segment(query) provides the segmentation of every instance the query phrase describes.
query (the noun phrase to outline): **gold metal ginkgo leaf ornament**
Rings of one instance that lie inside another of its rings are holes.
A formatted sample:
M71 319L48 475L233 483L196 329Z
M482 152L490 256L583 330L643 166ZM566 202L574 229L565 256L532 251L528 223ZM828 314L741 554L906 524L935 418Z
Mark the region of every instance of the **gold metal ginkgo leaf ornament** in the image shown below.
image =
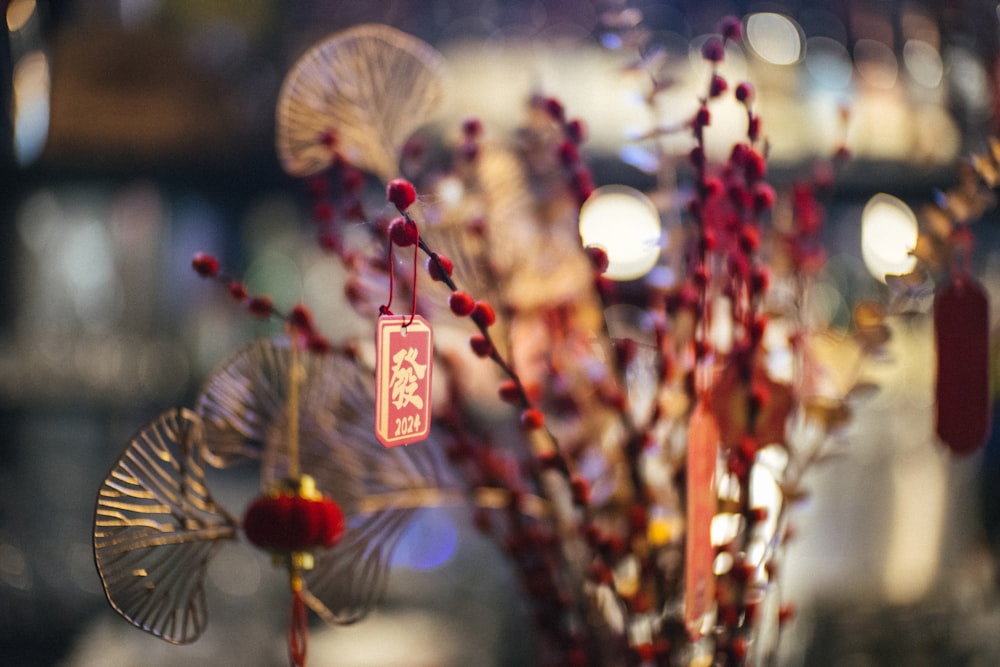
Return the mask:
M335 151L350 163L387 181L398 175L398 164L404 144L414 131L426 124L443 99L443 56L419 39L385 25L365 24L336 33L307 51L296 63L286 77L279 93L276 113L277 151L283 168L291 175L301 177L312 175L330 166Z
M289 482L313 489L344 513L347 522L334 543L283 554L269 548L288 567L301 602L300 622L293 625L302 649L291 664L305 665L305 607L332 625L355 622L369 612L385 590L393 550L415 514L425 507L460 504L467 497L449 481L435 447L385 449L374 438L371 373L350 356L333 353L321 355L296 350L287 338L254 341L212 370L192 409L174 408L163 413L135 434L100 486L94 517L94 558L108 601L128 622L170 643L185 644L196 640L206 628L207 612L204 586L209 562L221 540L238 540L241 532L257 547L247 513L241 522L213 500L206 477L207 468L227 468L244 463L260 464L261 500L288 497ZM269 522L264 532L280 538L299 529L294 521L286 527ZM296 500L311 501L314 494L296 492Z
M96 564L111 606L134 625L171 643L184 644L195 640L204 631L207 615L203 585L208 563L220 540L237 538L238 522L214 502L206 485L202 419L192 411L182 408L167 410L137 433L101 485L95 510L93 539Z

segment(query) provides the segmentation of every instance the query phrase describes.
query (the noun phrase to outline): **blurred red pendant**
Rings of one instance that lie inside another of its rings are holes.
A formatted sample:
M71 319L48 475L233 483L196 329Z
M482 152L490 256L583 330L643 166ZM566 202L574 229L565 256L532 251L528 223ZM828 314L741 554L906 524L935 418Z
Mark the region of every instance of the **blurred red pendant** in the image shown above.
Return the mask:
M430 429L431 386L433 347L432 332L429 323L420 316L404 316L381 316L378 321L376 336L376 410L375 429L378 440L387 448L425 440Z
M978 448L986 440L990 418L989 375L989 322L987 297L980 285L969 278L960 278L945 286L935 297L934 310L937 356L936 401L936 431L941 440L957 454L967 454Z
M688 447L686 473L687 512L684 607L685 625L692 640L697 640L708 631L715 594L715 582L713 568L715 553L711 540L711 524L717 510L716 471L720 433L718 424L703 400L699 402L690 418L688 434Z

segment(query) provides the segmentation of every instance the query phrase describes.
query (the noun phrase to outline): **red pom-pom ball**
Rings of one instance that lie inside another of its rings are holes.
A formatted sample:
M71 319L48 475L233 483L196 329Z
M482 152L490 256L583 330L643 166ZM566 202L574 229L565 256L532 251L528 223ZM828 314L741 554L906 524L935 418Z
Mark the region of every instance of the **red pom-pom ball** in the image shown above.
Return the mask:
M416 196L416 192L414 186L409 181L400 178L394 179L388 183L386 192L387 200L395 206L401 212L405 211L415 202Z

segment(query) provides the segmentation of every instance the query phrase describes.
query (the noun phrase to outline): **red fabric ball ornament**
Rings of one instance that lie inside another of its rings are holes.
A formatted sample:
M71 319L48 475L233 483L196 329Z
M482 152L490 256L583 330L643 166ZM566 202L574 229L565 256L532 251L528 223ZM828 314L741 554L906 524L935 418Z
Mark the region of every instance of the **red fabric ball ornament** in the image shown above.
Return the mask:
M702 46L702 57L709 62L717 63L723 61L725 56L725 48L722 41L716 35L708 38Z
M492 326L496 320L495 312L491 304L484 300L479 300L475 302L474 308L470 315L471 319L480 326L485 327Z
M523 411L520 417L520 421L523 428L527 430L536 430L542 428L545 422L544 414L540 410L533 408L528 408Z
M712 98L718 97L728 89L728 83L722 76L714 74L710 82L710 86L709 97Z
M414 186L408 181L404 179L394 179L388 183L386 191L387 200L391 203L401 212L405 211L415 202L416 194Z
M749 82L741 82L735 90L735 96L737 100L744 103L748 103L752 101L754 96L754 88Z
M389 234L392 241L395 245L402 247L412 246L418 242L419 237L417 225L412 221L402 217L397 217L390 223L389 230Z
M232 281L227 285L227 289L232 298L238 301L242 301L248 298L248 294L245 286L240 282L236 281Z
M493 351L493 347L489 340L481 334L475 334L469 338L470 347L475 354L480 357L487 357L491 355Z
M453 272L453 263L449 258L437 252L436 257L436 263L432 257L428 257L426 264L426 268L431 278L436 281L443 281L447 278L450 278Z
M462 132L465 137L473 139L477 138L482 134L483 128L481 121L477 118L467 118L462 125Z
M739 18L732 16L726 16L720 23L719 30L725 40L740 40L742 36L742 25Z
M498 389L498 394L501 400L510 404L517 404L520 399L520 393L517 384L512 380L505 380L500 385Z
M219 262L215 257L205 253L200 252L195 254L192 260L192 267L201 277L215 277L219 271Z
M602 275L608 270L609 264L609 259L606 250L602 247L595 245L585 247L585 251L592 267L597 275Z
M274 307L271 298L265 295L251 298L247 305L247 309L253 316L264 319L268 318L274 313Z
M463 317L471 314L475 307L475 300L467 293L463 291L454 291L449 298L449 306L451 310L455 315Z
M311 478L305 477L297 483L292 480L285 480L273 491L254 500L248 508L243 518L243 529L249 541L260 548L277 553L305 552L315 548L328 548L334 545L343 534L345 525L342 511L334 501L316 490Z
M585 141L587 134L587 127L583 120L579 119L574 119L566 122L565 132L570 141L576 144L580 144Z

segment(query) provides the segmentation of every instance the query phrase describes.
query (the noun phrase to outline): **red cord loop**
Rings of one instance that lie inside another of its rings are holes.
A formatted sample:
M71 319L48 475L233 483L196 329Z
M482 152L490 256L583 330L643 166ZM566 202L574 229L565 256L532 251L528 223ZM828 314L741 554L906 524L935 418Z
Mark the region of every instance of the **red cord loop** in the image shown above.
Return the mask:
M393 314L390 308L393 299L394 289L394 275L393 242L390 236L388 243L389 287L389 297L387 303L379 307L379 315L384 316ZM412 284L412 293L411 312L409 320L402 327L403 331L412 324L415 318L417 302L418 253L416 249L419 243L419 232L417 232L417 237L418 241L414 243L413 275ZM407 215L407 221L412 222L412 221Z

